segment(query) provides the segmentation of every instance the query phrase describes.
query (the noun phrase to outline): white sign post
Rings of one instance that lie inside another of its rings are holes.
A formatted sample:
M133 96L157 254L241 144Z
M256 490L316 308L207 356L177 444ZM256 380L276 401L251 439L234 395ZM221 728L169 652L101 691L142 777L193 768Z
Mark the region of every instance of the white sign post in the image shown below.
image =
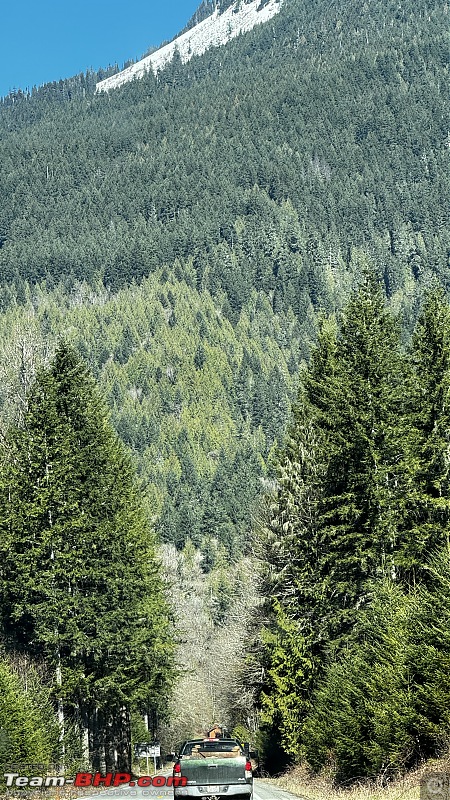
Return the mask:
M161 753L160 744L149 745L149 744L144 743L135 745L135 753L137 758L146 758L147 772L147 776L149 771L149 758L153 757L154 763L154 770L156 775L156 758L160 757Z

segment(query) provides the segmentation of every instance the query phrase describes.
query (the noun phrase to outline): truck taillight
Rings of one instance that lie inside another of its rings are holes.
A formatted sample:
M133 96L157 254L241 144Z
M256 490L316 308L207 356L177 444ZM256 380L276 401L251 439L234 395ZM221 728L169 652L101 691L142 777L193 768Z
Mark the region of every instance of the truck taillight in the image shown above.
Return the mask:
M245 765L245 777L247 778L252 776L252 765L250 761L248 759Z
M179 762L178 762L174 764L173 771L174 775L177 774L179 775L181 772L181 766Z

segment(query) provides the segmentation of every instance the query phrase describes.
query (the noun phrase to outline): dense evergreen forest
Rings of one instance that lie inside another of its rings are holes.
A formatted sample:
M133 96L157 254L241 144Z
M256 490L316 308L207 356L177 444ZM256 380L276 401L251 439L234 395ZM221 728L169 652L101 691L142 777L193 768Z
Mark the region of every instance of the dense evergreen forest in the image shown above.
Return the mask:
M114 289L147 275L160 266L193 258L197 287L226 292L232 322L253 288L270 296L274 310L291 308L302 318L309 297L316 306L333 307L332 279L352 269L352 247L363 246L371 255L390 295L432 272L449 284L445 268L445 208L440 200L445 193L447 128L443 97L447 73L445 4L372 2L365 5L308 3L291 0L270 23L183 66L175 59L165 71L112 92L94 96L88 80L45 87L28 97L5 99L2 112L0 252L4 306L26 281L71 286L77 280L100 278ZM287 221L281 210L288 200L295 210Z
M449 729L448 700L449 361L447 179L448 126L444 87L448 86L447 7L444 3L285 0L279 15L251 32L182 65L177 56L165 70L107 93L95 93L96 82L117 70L117 66L3 97L0 107L0 279L1 605L2 655L0 681L6 701L0 712L0 761L91 763L102 769L130 763L130 743L161 736L167 747L220 717L228 726L259 740L269 769L303 757L317 771L332 760L337 781L395 772L437 752ZM210 12L211 3L203 2L190 26ZM442 615L430 629L439 596ZM119 633L127 629L127 653Z
M249 649L246 674L260 676L256 694L268 743L279 735L287 756L305 759L314 769L331 768L338 783L382 774L384 780L426 758L444 752L450 733L448 668L450 661L448 618L450 506L450 425L448 401L450 390L450 306L442 288L429 292L407 353L401 348L398 328L386 309L379 287L369 273L338 321L324 320L308 371L304 376L279 463L278 485L267 501L258 538L265 605L256 612L257 635Z

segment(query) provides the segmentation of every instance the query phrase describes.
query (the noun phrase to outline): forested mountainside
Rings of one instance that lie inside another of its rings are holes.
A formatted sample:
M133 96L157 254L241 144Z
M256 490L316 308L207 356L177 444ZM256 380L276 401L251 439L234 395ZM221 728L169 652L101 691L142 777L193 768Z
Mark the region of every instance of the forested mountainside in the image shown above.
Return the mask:
M194 275L188 282L166 270L159 270L140 284L114 294L81 286L77 293L31 291L26 305L11 307L0 316L1 386L3 424L15 421L22 411L26 392L33 380L37 366L52 352L59 337L68 336L90 366L109 404L115 428L132 453L135 465L144 483L151 516L155 518L161 540L183 547L188 538L201 548L209 562L214 558L209 539L214 538L234 557L243 551L250 530L252 506L263 487L262 481L273 468L273 454L277 442L281 443L291 401L295 394L298 366L307 351L307 340L300 350L300 329L293 312L275 315L267 298L254 291L234 328L208 291L197 292ZM314 334L313 321L309 320L311 339Z
M433 272L444 280L445 211L439 199L444 191L447 130L443 96L447 72L445 5L378 3L356 6L345 3L333 7L290 0L270 23L182 67L176 59L158 78L151 77L106 95L80 97L60 85L37 94L2 110L0 256L5 302L10 295L6 285L47 280L47 285L99 277L114 288L147 275L159 265L193 257L198 286L225 291L235 316L253 287L267 292L275 309L291 306L302 316L305 292L316 305L333 306L326 278L327 269L339 276L351 268L351 247L364 246L370 253L390 293ZM298 223L292 231L273 218L272 205L291 201ZM243 222L249 234L244 245L238 239Z
M128 765L130 743L162 734L167 747L216 718L260 742L269 766L305 756L316 770L332 759L338 780L395 771L435 752L448 725L448 686L434 682L432 665L444 676L448 662L446 555L441 553L448 530L448 382L449 378L447 180L447 5L428 2L284 2L279 14L262 26L183 65L177 55L165 70L107 93L95 93L95 85L117 66L5 97L0 108L0 376L2 596L1 619L4 654L0 682L9 703L1 719L3 760L90 762L101 768ZM443 626L426 630L439 596L445 598ZM95 529L100 537L92 571L84 569ZM123 559L130 586L141 586L132 600L120 577ZM172 612L162 604L161 559ZM262 572L260 590L273 600L261 605L253 575ZM123 650L119 632L130 630L130 657ZM191 25L214 9L204 2ZM93 572L104 557L109 570ZM69 454L82 444L80 462ZM26 580L33 567L43 579ZM116 536L108 541L108 518ZM171 650L178 642L177 669Z

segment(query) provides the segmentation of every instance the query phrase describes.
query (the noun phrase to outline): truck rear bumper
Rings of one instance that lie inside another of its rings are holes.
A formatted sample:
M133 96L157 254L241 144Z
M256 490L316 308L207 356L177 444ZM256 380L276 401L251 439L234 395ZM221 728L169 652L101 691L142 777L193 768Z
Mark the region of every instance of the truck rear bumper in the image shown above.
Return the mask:
M216 792L217 786L214 786L214 793L211 792L209 785L201 786L174 787L174 796L175 800L182 800L182 798L199 798L213 796L223 798L238 798L242 800L249 800L252 796L253 787L251 784L239 785L230 784L226 785L219 785Z

